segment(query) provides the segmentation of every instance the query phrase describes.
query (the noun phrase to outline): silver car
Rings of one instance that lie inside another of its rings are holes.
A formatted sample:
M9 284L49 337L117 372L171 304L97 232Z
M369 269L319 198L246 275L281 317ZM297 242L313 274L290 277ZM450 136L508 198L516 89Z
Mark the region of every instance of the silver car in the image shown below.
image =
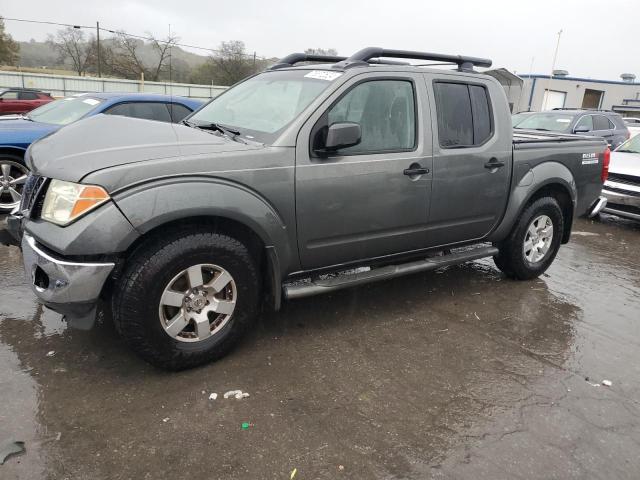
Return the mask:
M640 220L640 134L625 142L611 154L608 179L604 184L602 193L607 199L607 204L603 211L623 217Z

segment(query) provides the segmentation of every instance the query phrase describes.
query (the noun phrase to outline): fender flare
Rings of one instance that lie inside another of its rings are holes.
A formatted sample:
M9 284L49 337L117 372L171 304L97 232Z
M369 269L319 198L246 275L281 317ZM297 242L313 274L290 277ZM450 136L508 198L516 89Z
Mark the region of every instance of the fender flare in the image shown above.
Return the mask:
M507 207L502 219L496 228L487 238L488 241L497 242L502 240L508 236L520 214L533 196L542 189L551 185L559 185L566 191L570 198L572 203L572 208L574 212L577 204L577 190L574 177L569 169L561 163L554 161L550 161L539 164L532 168L523 176L518 184L514 188L510 194Z
M113 192L112 197L118 207L136 230L142 235L163 224L195 217L218 217L238 222L254 232L262 241L265 247L270 247L277 256L281 276L283 271L296 263L295 237L293 245L291 237L296 231L290 232L284 220L274 207L263 197L256 192L242 185L224 179L180 176L142 183L132 187Z

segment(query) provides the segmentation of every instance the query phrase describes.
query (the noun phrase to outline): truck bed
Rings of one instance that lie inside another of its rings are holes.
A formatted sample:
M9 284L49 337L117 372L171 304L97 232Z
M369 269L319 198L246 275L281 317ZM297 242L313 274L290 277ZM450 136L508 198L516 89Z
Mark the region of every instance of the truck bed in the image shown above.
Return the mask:
M580 141L591 140L594 138L577 135L546 131L518 129L514 129L513 136L513 142L515 146L517 144L530 143L567 142L575 142Z

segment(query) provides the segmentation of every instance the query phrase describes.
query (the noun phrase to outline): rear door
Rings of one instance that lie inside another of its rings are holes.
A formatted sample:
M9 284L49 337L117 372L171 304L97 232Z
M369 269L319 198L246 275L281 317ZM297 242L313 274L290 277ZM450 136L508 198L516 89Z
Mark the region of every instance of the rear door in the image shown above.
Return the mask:
M508 197L512 164L512 135L511 124L506 107L504 92L498 84L480 77L424 74L435 108L432 115L434 138L433 181L428 236L429 247L478 239L488 234L502 217Z
M21 91L18 97L18 103L19 113L25 113L39 106L38 100L39 100L37 93L33 92Z
M599 137L604 137L610 145L614 141L615 133L615 125L605 116L601 114L595 114L597 115L592 115L593 119L593 135Z
M338 88L310 118L300 131L296 148L296 209L299 252L303 269L310 269L423 248L426 241L426 228L430 195L432 158L431 121L426 90L419 74L405 72L401 74L378 72L355 76ZM361 125L362 139L359 145L340 150L328 157L319 157L313 151L313 143L331 123L355 122ZM411 174L417 169L423 169L423 173Z

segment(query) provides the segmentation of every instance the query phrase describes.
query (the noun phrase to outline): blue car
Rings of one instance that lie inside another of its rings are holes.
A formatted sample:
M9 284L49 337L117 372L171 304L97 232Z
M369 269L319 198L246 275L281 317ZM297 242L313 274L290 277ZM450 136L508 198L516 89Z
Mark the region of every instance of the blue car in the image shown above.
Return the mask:
M26 151L30 144L59 129L68 124L87 117L99 114L119 115L151 120L177 123L202 105L202 101L183 97L155 94L133 93L87 93L69 97L43 105L22 116L8 116L0 117L0 212L10 211L20 204L23 185L29 172L24 157Z

